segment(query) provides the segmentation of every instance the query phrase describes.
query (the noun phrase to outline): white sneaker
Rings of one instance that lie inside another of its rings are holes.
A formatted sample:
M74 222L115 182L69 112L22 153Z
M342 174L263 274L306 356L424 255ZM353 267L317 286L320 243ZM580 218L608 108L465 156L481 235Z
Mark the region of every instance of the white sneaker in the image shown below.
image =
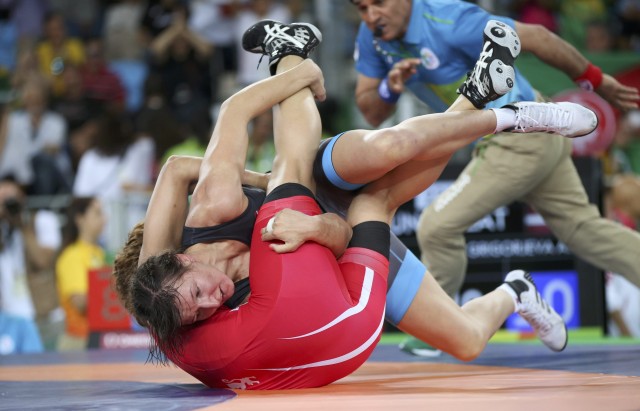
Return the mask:
M516 115L516 122L514 127L505 131L516 133L545 132L559 134L563 136L571 138L584 136L594 131L598 125L598 117L593 111L581 105L569 102L549 103L525 102L517 102L502 107L509 108L515 111Z
M517 295L518 302L516 311L531 325L542 342L553 351L562 351L566 347L568 340L568 335L565 322L562 318L547 302L543 300L536 287L529 273L522 270L516 270L508 273L505 279L505 283L511 287Z
M521 49L520 39L514 29L502 22L495 20L490 20L485 27L483 35L484 40L482 52L472 71L468 76L465 82L459 87L458 92L466 97L473 103L476 108L483 108L487 103L496 99L510 91L515 83L515 75L514 62Z

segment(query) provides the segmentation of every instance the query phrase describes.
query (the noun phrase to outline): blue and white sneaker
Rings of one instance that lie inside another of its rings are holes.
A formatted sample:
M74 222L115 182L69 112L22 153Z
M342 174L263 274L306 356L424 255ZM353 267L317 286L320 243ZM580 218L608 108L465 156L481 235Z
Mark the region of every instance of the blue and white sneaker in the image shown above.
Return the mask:
M483 49L477 62L464 83L459 87L458 92L468 98L476 108L482 109L488 102L493 101L510 91L515 83L515 74L514 63L521 50L520 40L514 29L502 22L495 20L490 20L485 27L483 35L484 40Z
M269 56L269 64L271 75L275 74L276 67L281 58L288 55L296 55L307 59L309 55L322 41L322 35L319 29L313 25L308 23L298 23L286 24L273 20L263 20L256 23L246 30L242 38L242 43L243 49L250 52Z
M522 318L526 320L533 328L541 341L552 350L558 352L564 350L568 341L568 335L565 322L562 318L540 295L529 273L521 270L516 270L508 273L505 279L505 283L512 288L516 295L518 300L516 310Z

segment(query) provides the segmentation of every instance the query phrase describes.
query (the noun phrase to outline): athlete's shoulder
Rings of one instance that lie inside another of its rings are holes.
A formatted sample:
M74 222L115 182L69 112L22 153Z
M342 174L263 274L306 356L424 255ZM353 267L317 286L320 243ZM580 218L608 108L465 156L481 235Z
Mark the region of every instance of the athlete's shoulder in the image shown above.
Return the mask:
M465 19L478 14L488 14L486 11L477 5L466 1L458 0L417 0L414 13L419 13L422 18L432 24L437 23L448 25L459 23L461 19Z

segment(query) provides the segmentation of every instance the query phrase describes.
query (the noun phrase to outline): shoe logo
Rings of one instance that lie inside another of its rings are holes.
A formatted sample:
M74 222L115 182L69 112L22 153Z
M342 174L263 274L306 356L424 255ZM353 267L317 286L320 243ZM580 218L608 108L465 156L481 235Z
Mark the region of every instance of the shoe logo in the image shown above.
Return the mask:
M506 81L509 88L513 88L514 84L513 79L509 78L507 78Z
M506 37L506 32L503 28L499 27L492 27L490 31L493 36L498 38L502 38Z

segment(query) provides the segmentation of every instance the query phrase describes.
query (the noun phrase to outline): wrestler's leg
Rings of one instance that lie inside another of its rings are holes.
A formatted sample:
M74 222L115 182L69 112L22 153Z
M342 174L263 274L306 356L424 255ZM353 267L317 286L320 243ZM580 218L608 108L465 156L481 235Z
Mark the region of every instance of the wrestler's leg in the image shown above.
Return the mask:
M393 127L377 130L352 130L339 137L335 143L331 155L331 159L336 172L342 179L350 183L367 183L380 177L399 165L411 160L431 160L436 158L451 157L455 151L479 138L496 130L496 116L492 110L482 111L470 111L432 114L411 118ZM358 152L358 161L353 161L353 155Z
M274 141L276 153L267 192L281 184L293 182L301 184L313 190L312 168L313 160L316 155L321 136L321 123L319 114L310 88L304 88L274 107ZM291 55L282 58L277 67L277 73L281 73L299 64L303 61L301 57Z
M470 360L476 357L484 348L489 339L503 323L509 315L515 312L514 299L506 292L499 289L466 304L461 309L442 289L428 271L424 275L418 291L405 314L397 325L402 330L462 360ZM375 188L377 193L384 193L389 208L407 201L430 184L446 163L447 157L436 160L419 162L413 161L397 168L384 177L366 186L363 190ZM359 194L354 200L355 203L363 194ZM369 203L377 204L369 199Z
M199 179L194 191L191 204L191 210L187 219L187 225L192 226L216 225L236 217L246 208L247 201L241 186L248 145L247 126L251 119L277 104L303 90L310 96L309 86L314 88L318 94L323 93L324 87L314 87L321 83L322 75L320 69L310 60L303 62L300 57L290 56L292 60L284 56L282 63L289 70L281 70L280 74L253 84L236 93L224 102L201 166L199 174ZM296 62L287 64L284 60Z
M483 350L489 340L501 326L510 314L515 313L515 305L513 299L506 292L499 288L481 297L472 300L460 307L447 295L435 280L431 274L427 271L424 276L418 292L412 302L403 318L397 325L399 329L422 340L431 345L440 349L461 360L468 361L477 357Z
M516 103L503 108L480 111L467 110L468 102L461 101L455 105L459 111L419 116L404 121L393 127L374 131L354 130L345 133L335 140L332 151L328 153L335 173L346 183L364 184L378 178L399 165L411 160L423 161L446 157L450 158L455 151L482 136L505 130L521 133L538 132L543 131L571 137L576 137L587 134L593 130L597 124L597 117L592 111L572 103ZM358 152L358 162L353 161L353 155Z

